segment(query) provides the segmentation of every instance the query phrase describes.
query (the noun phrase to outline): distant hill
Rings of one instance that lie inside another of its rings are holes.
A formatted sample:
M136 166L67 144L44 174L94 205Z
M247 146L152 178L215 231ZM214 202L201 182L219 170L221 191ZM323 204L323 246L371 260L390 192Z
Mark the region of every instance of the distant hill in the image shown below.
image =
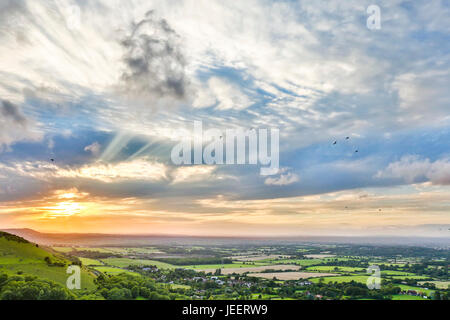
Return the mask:
M67 268L72 262L61 255L57 255L45 250L38 245L30 242L22 237L5 232L0 232L0 273L6 273L9 275L15 275L15 274L36 276L42 279L52 280L65 286L68 275L66 272ZM94 288L94 277L89 271L82 269L82 287L90 289Z
M5 238L7 240L13 241L21 243L29 243L29 241L23 238L16 235L1 231L0 232L0 238Z
M46 244L43 242L39 241L46 237L41 234L41 233L31 229L25 228L21 229L6 229L0 230L0 232L5 232L14 235L18 236L32 242L43 244Z

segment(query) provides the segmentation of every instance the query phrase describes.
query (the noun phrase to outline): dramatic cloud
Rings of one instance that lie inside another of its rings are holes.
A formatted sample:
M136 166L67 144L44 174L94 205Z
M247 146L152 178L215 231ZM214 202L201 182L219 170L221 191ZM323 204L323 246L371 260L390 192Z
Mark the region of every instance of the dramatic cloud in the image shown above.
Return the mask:
M0 103L0 113L3 117L12 121L22 126L26 126L27 120L23 114L21 112L17 106L6 100L1 100Z
M369 30L366 26L368 2L348 1L244 1L184 0L170 1L148 0L56 0L0 0L0 150L0 200L20 202L45 197L58 212L61 200L52 192L83 193L83 214L102 211L100 206L119 213L123 223L127 215L144 216L151 212L144 226L161 226L169 220L184 222L222 229L227 226L237 232L234 218L250 228L270 231L272 220L283 217L280 233L303 225L350 224L397 225L419 209L427 214L413 216L418 224L443 223L448 217L448 192L433 194L449 186L450 114L450 77L449 6L443 1L376 1L381 10L381 30ZM202 120L205 128L217 128L222 132L234 128L280 128L280 166L289 169L271 177L260 177L258 166L174 166L170 161L171 148L177 143L176 132L189 134L194 120ZM391 209L384 219L378 213L380 202ZM415 188L434 188L424 197ZM127 204L124 208L110 203L118 199ZM405 193L401 201L394 196L398 192ZM113 227L105 217L101 222Z
M124 61L127 67L122 76L126 86L126 94L130 93L144 97L172 97L180 99L185 97L187 89L187 81L185 73L185 66L186 62L181 50L179 42L179 37L169 25L166 20L157 18L153 11L149 11L144 19L133 25L131 33L122 43L127 52L124 58Z
M18 106L14 104L7 100L0 100L0 151L2 147L7 146L14 142L24 140L31 140L39 138L39 133L30 130L29 121Z

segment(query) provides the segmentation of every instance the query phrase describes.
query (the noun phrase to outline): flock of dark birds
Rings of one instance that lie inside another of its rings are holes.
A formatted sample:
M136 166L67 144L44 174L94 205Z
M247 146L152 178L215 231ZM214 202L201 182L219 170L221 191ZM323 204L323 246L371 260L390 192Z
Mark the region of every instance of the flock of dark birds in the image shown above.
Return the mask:
M333 143L333 145L337 145L338 141L336 139ZM350 137L347 136L345 139L346 140L350 140ZM358 153L359 153L359 150L357 149L353 152Z

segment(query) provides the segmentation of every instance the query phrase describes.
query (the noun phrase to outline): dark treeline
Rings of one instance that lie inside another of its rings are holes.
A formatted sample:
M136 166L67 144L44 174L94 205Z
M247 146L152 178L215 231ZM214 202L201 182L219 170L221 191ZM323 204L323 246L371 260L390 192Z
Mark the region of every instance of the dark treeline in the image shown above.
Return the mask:
M335 248L329 249L334 253L339 255L348 256L381 256L394 259L401 256L429 258L430 259L434 258L439 259L450 259L450 254L449 250L445 250L422 247L406 246L401 246L397 247L393 246L370 246L352 245L347 246L339 246Z
M154 258L154 260L156 260L167 263L175 265L206 265L211 264L209 265L216 264L227 264L232 263L232 259L227 258L207 257L200 258L198 257L194 258L188 257L190 258Z

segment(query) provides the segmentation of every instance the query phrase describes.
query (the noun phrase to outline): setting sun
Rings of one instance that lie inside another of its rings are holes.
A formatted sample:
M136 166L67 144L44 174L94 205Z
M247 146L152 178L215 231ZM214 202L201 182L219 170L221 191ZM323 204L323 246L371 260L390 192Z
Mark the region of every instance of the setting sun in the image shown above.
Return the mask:
M82 207L79 203L70 201L65 201L67 202L62 202L58 203L54 206L47 207L41 208L46 211L46 216L50 218L54 218L67 216L71 216L80 213L83 209L83 205Z

